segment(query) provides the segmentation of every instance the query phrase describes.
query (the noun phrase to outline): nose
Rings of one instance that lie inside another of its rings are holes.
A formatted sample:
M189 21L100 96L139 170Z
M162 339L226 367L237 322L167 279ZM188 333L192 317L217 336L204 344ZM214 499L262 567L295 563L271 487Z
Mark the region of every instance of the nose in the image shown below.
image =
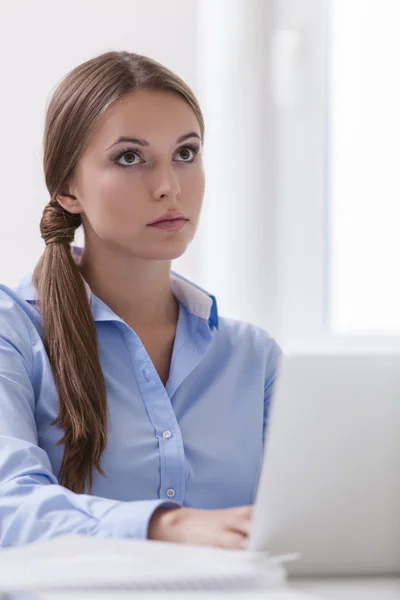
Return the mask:
M159 166L155 175L155 181L153 194L156 199L162 199L166 197L171 198L175 198L179 196L181 192L180 184L171 164Z

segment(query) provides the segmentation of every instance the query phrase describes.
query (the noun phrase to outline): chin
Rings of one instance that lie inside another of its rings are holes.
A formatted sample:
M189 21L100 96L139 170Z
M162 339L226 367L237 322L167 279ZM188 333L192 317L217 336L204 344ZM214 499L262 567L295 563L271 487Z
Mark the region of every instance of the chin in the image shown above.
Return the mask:
M140 253L138 252L134 252L135 255L142 258L150 260L173 260L178 258L182 256L185 252L189 244L180 242L182 243L169 244L159 245L154 244L152 248L148 248L147 252L144 248Z

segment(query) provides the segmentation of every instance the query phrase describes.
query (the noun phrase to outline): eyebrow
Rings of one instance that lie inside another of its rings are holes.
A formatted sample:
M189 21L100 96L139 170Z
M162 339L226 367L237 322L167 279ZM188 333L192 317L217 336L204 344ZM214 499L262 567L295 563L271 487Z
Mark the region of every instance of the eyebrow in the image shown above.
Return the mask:
M130 142L138 145L145 146L150 146L149 142L143 139L133 138L121 136L110 146L107 149L107 150L116 145L122 142ZM176 143L180 143L190 138L195 137L201 140L201 137L195 132L191 132L181 136L177 139Z

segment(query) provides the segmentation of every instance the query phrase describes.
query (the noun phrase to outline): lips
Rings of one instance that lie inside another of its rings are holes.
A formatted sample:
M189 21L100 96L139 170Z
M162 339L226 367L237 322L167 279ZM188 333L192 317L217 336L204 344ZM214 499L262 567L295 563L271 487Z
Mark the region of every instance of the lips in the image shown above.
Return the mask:
M182 220L186 221L188 220L186 216L182 213L165 213L165 214L149 224L149 225L153 225L161 223L169 222L178 220Z
M183 229L187 223L189 219L174 219L168 220L160 221L154 224L150 225L152 228L160 230L169 231L179 231Z

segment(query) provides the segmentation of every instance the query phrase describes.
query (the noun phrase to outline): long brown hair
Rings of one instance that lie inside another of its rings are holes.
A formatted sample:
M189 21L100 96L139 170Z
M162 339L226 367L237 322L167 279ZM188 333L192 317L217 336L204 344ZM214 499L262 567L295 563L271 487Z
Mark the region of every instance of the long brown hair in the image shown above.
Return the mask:
M107 443L107 402L106 385L99 358L96 328L81 273L72 255L71 248L76 229L82 224L81 216L69 213L58 203L57 198L74 174L79 159L100 119L113 103L138 89L166 90L179 94L191 107L196 114L204 139L204 124L201 110L192 91L182 79L159 63L147 57L124 51L109 51L82 63L66 75L53 93L46 112L43 150L45 182L51 198L44 210L39 226L46 247L35 268L33 278L43 322L44 340L58 394L59 408L57 418L50 424L57 425L64 433L58 444L65 445L58 483L78 493L92 490L94 466L104 476L100 460Z

